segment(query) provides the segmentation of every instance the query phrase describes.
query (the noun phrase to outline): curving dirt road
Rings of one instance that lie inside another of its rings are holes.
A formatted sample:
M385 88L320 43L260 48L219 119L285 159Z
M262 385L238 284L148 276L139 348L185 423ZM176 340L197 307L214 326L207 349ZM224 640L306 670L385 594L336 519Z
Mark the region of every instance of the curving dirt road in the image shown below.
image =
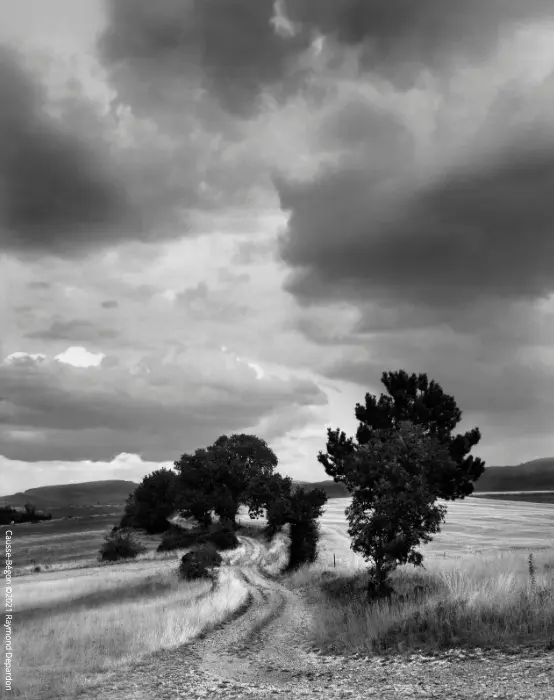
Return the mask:
M200 698L314 698L363 698L374 697L383 699L423 697L459 700L494 698L533 698L537 700L551 697L554 683L554 658L552 653L516 658L500 654L425 658L399 658L395 660L324 657L308 649L308 633L312 613L301 597L278 579L267 575L264 564L264 547L255 540L241 536L241 547L226 556L227 562L245 581L250 593L247 603L228 620L192 643L170 650L163 650L122 671L108 677L100 684L76 696L82 700L196 700Z

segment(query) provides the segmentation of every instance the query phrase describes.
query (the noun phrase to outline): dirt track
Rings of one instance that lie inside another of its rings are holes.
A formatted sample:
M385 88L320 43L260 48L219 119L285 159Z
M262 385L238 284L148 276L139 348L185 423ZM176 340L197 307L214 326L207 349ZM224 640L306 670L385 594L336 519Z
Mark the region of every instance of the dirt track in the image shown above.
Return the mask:
M554 678L554 657L552 653L513 657L502 655L439 658L399 659L388 662L382 659L342 658L323 657L309 651L307 641L310 619L310 610L297 594L264 572L262 545L249 538L241 538L243 546L228 556L228 565L233 567L248 585L250 595L247 603L228 620L192 643L170 650L163 650L109 677L78 695L81 700L191 700L216 697L228 700L242 698L359 698L377 697L383 700L418 697L460 700L495 698L539 699L552 697Z
M228 554L228 566L235 568L248 587L249 597L246 604L229 619L193 642L176 649L160 651L136 665L106 677L102 683L91 687L77 696L82 699L103 698L112 700L152 700L156 698L205 697L217 692L218 683L230 693L234 686L236 694L225 697L242 697L246 686L259 685L267 692L273 684L283 689L297 683L301 675L310 675L310 669L318 663L318 657L308 651L306 633L309 617L302 600L280 582L263 571L264 546L254 539L241 537L241 548Z

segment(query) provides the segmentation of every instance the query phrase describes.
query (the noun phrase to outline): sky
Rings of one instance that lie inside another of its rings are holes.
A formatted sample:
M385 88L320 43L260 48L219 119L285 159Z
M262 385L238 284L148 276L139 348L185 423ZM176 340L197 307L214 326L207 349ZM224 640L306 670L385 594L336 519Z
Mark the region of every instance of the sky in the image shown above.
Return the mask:
M356 433L354 409L367 393L380 394L383 371L425 372L455 398L464 416L459 431L479 426L483 437L474 452L490 465L508 465L554 454L554 194L554 6L550 0L419 0L156 0L48 0L0 0L0 457L3 494L49 484L118 478L136 480L227 433L246 432L263 437L278 455L280 472L308 482L327 478L316 454L325 448L327 427Z

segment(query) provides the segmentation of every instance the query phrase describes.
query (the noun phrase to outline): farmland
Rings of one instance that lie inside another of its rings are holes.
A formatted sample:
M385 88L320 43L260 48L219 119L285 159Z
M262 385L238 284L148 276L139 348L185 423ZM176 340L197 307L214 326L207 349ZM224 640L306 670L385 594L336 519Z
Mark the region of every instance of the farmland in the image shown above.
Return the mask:
M61 683L75 688L101 677L102 673L162 648L169 648L194 638L200 629L208 629L244 604L248 591L236 565L222 570L221 585L216 594L207 582L191 584L178 582L174 573L179 552L158 555L153 551L160 537L147 537L150 551L130 563L94 565L95 550L114 518L101 516L23 526L18 526L13 542L15 560L39 554L52 565L51 571L21 575L14 579L18 610L17 635L24 652L17 675L29 679L18 691L21 697L57 697ZM482 588L489 572L502 577L507 566L513 576L526 576L526 556L533 551L541 567L552 561L554 533L554 505L468 499L448 505L448 515L442 531L424 550L428 575L465 570L469 582L474 575ZM368 634L363 625L351 622L349 636L343 633L336 603L332 609L318 591L323 572L328 571L336 577L350 577L364 571L364 561L350 550L344 513L347 499L330 499L323 515L319 560L289 578L293 590L311 590L312 607L321 611L313 617L320 622L312 627L313 639L324 647L329 638L339 639L345 648L357 648ZM268 561L283 563L284 541L278 540ZM253 560L239 558L239 565L253 566ZM58 641L53 653L50 641L54 635ZM250 522L243 510L240 521ZM258 548L256 558L267 556Z
M121 518L122 506L118 509L109 508L108 512L98 513L95 508L79 509L86 514L73 517L53 518L52 520L35 523L25 523L0 527L0 535L9 529L13 532L13 541L15 550L14 561L17 574L21 570L36 566L48 567L54 565L63 565L70 566L92 561L97 558L99 548L105 535Z

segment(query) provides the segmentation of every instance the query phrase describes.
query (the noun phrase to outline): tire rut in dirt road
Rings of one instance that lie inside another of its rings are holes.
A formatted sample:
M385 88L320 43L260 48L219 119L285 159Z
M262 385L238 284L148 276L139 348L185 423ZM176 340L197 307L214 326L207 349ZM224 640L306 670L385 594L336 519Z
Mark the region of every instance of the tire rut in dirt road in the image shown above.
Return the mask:
M202 642L193 644L197 657L201 659L199 668L220 680L224 680L253 683L262 681L281 685L289 685L301 675L310 674L314 661L313 655L309 654L306 633L309 626L309 614L303 600L298 595L287 588L277 578L268 576L261 570L263 559L261 546L256 542L245 542L245 554L237 565L249 587L254 600L250 608L237 623L226 625Z
M117 673L102 686L91 688L79 697L88 698L97 697L103 700L154 700L184 698L190 699L214 696L240 698L246 686L256 689L265 694L264 688L278 686L291 697L300 679L311 680L310 675L317 660L307 653L305 634L309 626L309 615L303 601L276 578L266 575L263 571L265 550L262 544L242 536L240 548L228 553L225 558L227 566L245 583L249 594L245 603L229 617L194 640L177 648L161 650L148 656L125 671Z

